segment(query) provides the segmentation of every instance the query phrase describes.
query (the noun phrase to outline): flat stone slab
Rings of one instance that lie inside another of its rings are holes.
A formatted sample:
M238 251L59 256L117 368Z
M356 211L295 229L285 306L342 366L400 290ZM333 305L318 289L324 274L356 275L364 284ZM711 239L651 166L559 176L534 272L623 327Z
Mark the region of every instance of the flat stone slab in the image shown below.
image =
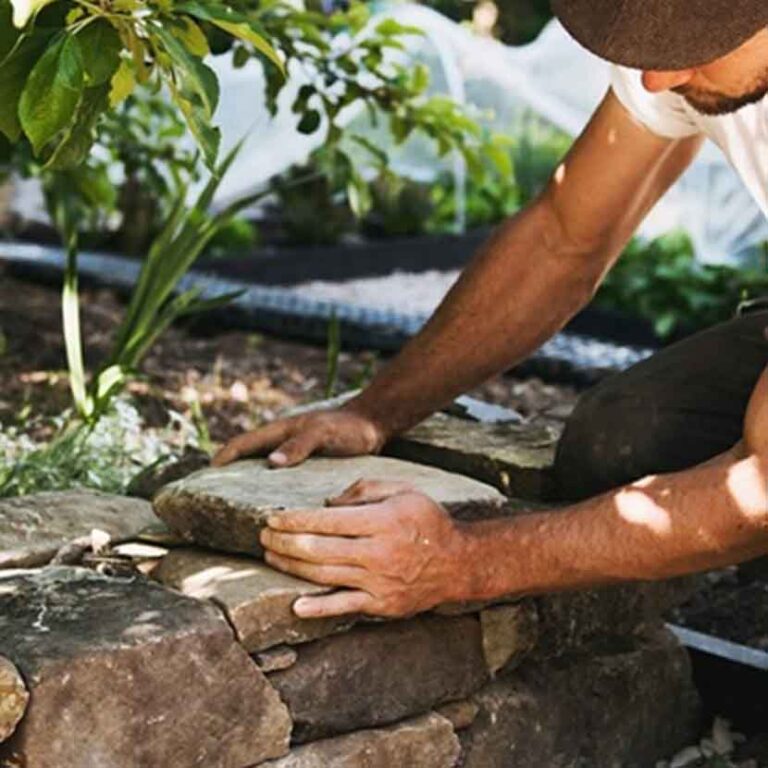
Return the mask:
M626 644L621 652L593 656L578 656L565 663L528 664L490 684L473 698L480 710L471 726L459 734L463 749L462 768L536 768L588 766L592 768L646 768L695 740L698 727L698 698L691 681L689 661L686 653L669 634L664 632Z
M404 435L393 440L384 449L384 454L462 474L494 486L507 496L535 500L553 498L552 470L558 436L555 431L539 426L511 423L478 423L440 413L434 415Z
M29 699L29 694L23 679L17 668L6 657L0 657L0 742L6 741L13 733L24 715Z
M84 490L74 490L63 492L51 492L0 500L0 569L32 567L48 563L61 548L74 540L89 536L93 529L105 531L114 542L135 537L142 529L156 521L149 503L145 501Z
M191 597L212 600L224 610L240 641L249 652L258 652L279 644L296 644L326 636L352 623L349 619L338 618L302 620L293 613L292 606L298 597L328 593L330 589L301 580L275 570L255 559L221 554L197 549L180 549L169 552L153 572L153 578Z
M293 742L302 743L364 728L380 727L427 712L444 703L465 699L480 688L489 678L484 659L479 621L475 616L445 617L423 615L414 619L359 625L348 632L296 647L299 660L289 669L267 676L289 708L294 722Z
M433 468L389 458L367 457L346 459L317 458L293 468L273 469L263 460L237 462L225 467L200 471L167 486L155 496L154 510L174 531L191 541L214 549L261 556L263 551L259 541L259 534L269 514L275 510L318 508L324 506L326 499L337 495L361 478L407 482L436 499L458 516L501 514L504 497L496 489L472 479Z
M234 638L225 619L216 607L178 594L142 578L108 578L82 568L51 567L32 571L12 571L0 576L0 651L20 669L32 694L27 712L11 739L0 749L0 762L14 760L28 768L63 767L72 768L158 766L228 768L252 765L287 753L290 727L289 713L265 677Z
M265 763L258 768L454 768L459 756L459 743L448 720L435 713L388 728L369 730L317 742L292 750L290 754L278 760Z

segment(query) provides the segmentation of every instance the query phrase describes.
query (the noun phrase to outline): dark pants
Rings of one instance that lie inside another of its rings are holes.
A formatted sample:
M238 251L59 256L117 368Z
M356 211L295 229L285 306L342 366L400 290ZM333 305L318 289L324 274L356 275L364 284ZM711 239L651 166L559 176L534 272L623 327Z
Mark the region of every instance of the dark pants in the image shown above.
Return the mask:
M610 378L584 394L568 423L558 449L555 471L562 499L577 501L651 474L675 471L691 467L729 449L741 439L745 413L751 394L768 362L768 311L760 309L726 323L716 326L669 347L623 373Z

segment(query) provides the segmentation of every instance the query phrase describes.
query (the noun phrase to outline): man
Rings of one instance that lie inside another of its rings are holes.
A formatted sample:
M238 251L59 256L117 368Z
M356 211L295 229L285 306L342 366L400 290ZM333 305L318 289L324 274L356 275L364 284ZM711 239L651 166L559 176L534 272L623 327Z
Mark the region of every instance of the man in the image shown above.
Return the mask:
M330 502L330 508L276 515L263 535L268 562L281 570L342 589L330 595L299 600L293 609L301 616L312 617L356 612L392 616L411 614L441 602L576 588L637 579L659 579L733 563L768 552L768 311L762 308L691 338L595 388L582 399L565 431L555 464L563 498L579 502L555 511L473 524L456 524L432 499L401 485L361 481ZM764 211L768 214L768 3L764 0L553 0L554 10L566 28L586 47L615 64L612 88L539 199L502 226L479 252L429 323L363 393L339 410L282 420L231 441L215 459L219 465L246 454L268 454L276 468L297 464L313 453L346 456L377 452L390 437L410 427L460 394L530 354L587 303L642 218L689 164L707 137L724 150Z

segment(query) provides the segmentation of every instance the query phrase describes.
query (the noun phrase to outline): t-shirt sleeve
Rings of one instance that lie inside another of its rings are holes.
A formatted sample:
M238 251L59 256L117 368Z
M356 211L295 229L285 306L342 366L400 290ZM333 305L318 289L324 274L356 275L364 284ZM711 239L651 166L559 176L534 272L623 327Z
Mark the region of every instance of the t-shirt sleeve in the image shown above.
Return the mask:
M641 81L641 72L614 65L611 68L611 86L618 99L633 116L655 134L666 138L677 139L698 134L701 130L682 96L671 92L652 93L646 90Z

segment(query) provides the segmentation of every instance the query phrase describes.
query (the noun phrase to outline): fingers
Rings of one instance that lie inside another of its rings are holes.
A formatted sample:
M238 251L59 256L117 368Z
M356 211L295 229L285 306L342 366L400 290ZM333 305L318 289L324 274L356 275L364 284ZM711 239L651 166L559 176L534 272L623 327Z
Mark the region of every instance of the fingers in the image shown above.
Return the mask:
M410 492L414 490L411 484L403 482L368 480L360 479L343 491L340 495L327 500L326 504L331 507L346 506L351 506L376 503L384 501L394 495Z
M301 463L316 451L322 442L322 435L312 430L306 430L282 442L277 449L269 455L269 459L272 464L279 467L290 467Z
M257 430L240 435L229 441L213 458L212 465L216 467L223 466L245 456L265 453L287 439L291 423L281 420L265 426Z
M317 584L331 586L359 587L364 581L365 575L364 569L353 566L343 565L324 565L311 563L267 551L265 555L265 561L273 568Z
M270 514L267 523L270 529L290 533L294 532L332 536L343 536L352 537L369 536L379 531L379 526L370 514L370 507L339 507L331 509L303 510L284 510Z
M294 534L264 529L261 534L261 543L270 552L306 562L329 564L361 566L367 555L370 543L364 539L355 539L299 533Z
M296 615L301 618L319 618L351 614L373 612L373 599L369 593L361 591L342 590L326 596L301 598L294 603L293 609Z

